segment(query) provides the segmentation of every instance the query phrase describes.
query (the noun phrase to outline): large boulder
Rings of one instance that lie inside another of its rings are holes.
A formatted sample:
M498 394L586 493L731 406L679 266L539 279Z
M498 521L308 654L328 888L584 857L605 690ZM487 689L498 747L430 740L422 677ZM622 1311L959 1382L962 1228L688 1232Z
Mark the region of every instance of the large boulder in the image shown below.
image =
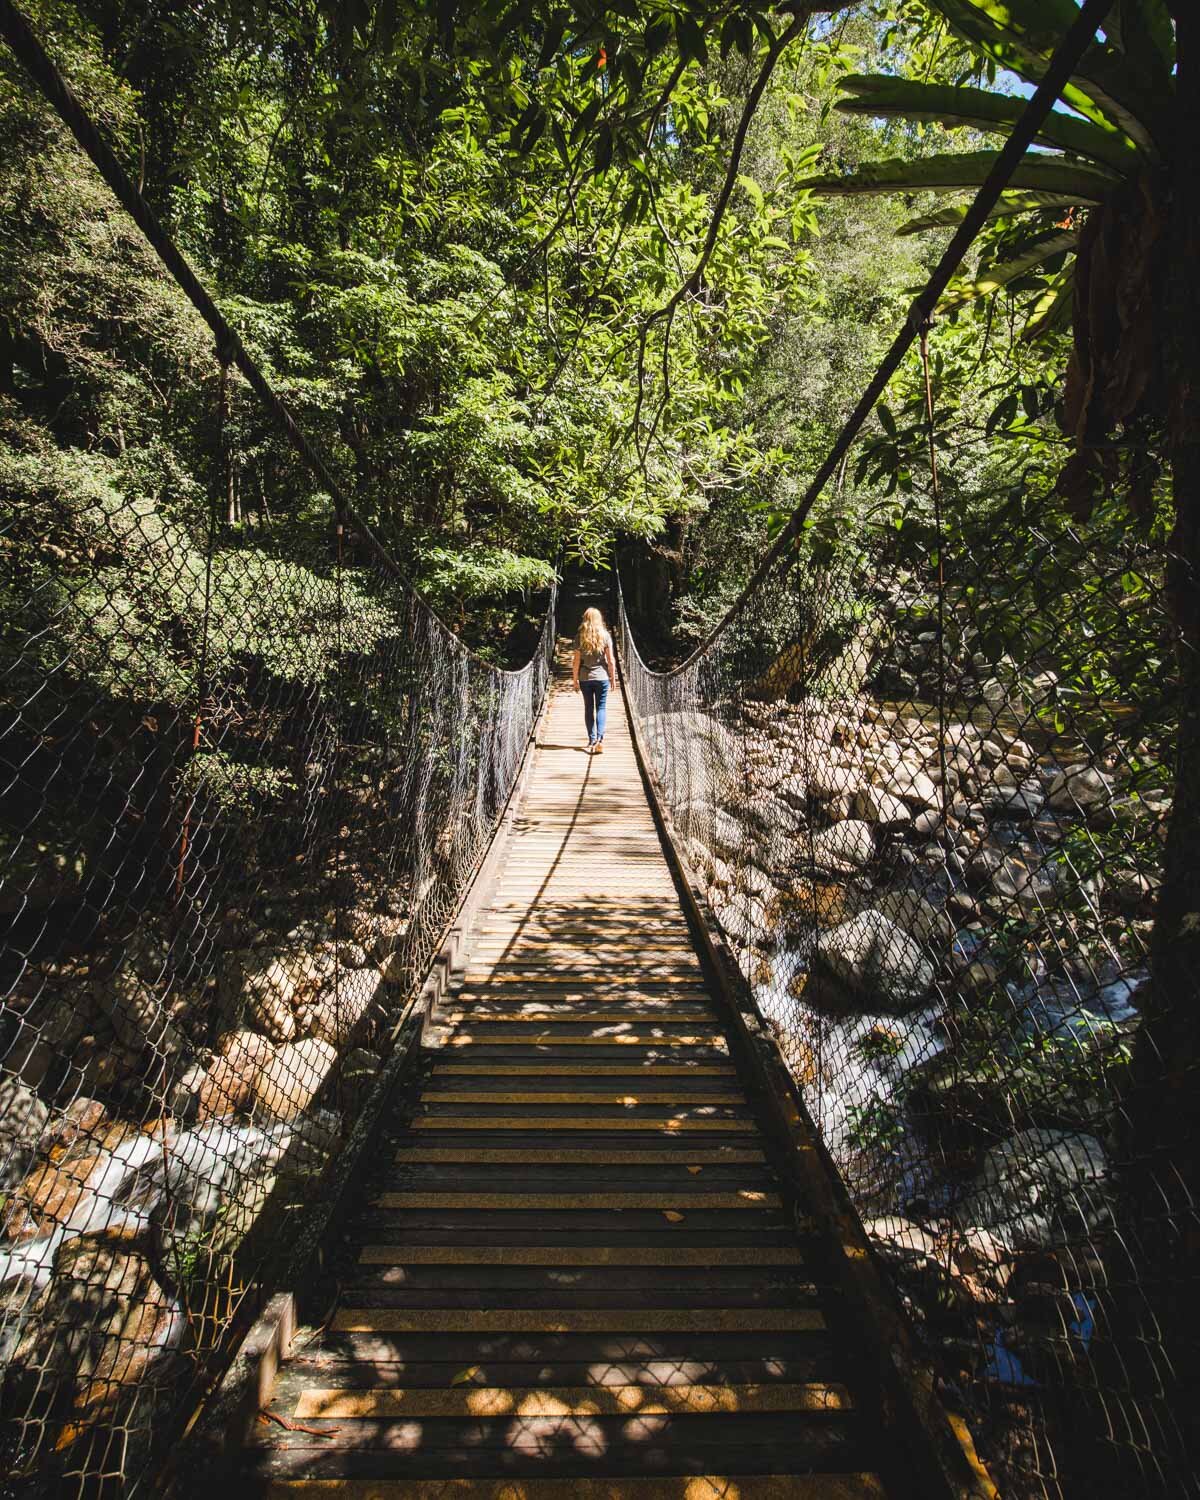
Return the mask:
M14 1036L4 1056L4 1068L30 1089L36 1089L47 1095L56 1095L60 1090L72 1095L79 1089L80 1047L95 1019L92 996L85 985L73 993L56 987L51 980L24 1010Z
M331 984L317 999L313 1007L310 1024L311 1035L339 1047L345 1046L356 1031L383 982L383 975L378 969L362 968L342 971L337 986Z
M220 1038L219 1053L200 1086L197 1117L201 1123L228 1115L249 1112L256 1096L256 1084L260 1075L268 1066L274 1051L273 1043L261 1033L242 1028Z
M729 811L704 800L693 800L685 803L678 811L677 820L685 837L699 841L711 850L735 859L742 858L752 841L752 835L739 819Z
M6 1197L3 1212L0 1216L0 1234L7 1243L20 1243L50 1235L58 1225L69 1223L92 1196L90 1180L102 1160L101 1154L70 1156L65 1160L43 1159Z
M934 970L921 945L883 914L870 909L818 937L813 953L814 968L827 974L860 999L895 1013L907 1012L922 1001L934 982Z
M1106 805L1112 800L1113 790L1111 779L1095 768L1086 764L1068 766L1056 773L1049 787L1049 805L1056 810L1065 811L1080 809L1086 812Z
M870 898L872 908L894 922L919 943L936 947L946 947L952 942L955 934L955 924L946 913L913 888L900 886L873 893Z
M954 1205L958 1225L988 1228L1009 1249L1045 1249L1086 1238L1110 1221L1111 1214L1108 1159L1100 1141L1086 1132L1032 1127L1018 1132L986 1154L973 1187Z
M818 868L839 872L851 872L866 866L875 856L874 831L867 821L847 819L832 825L814 835L812 841L812 857Z
M896 797L902 798L918 810L934 807L938 802L938 791L936 785L922 767L910 761L902 760L885 779L884 789Z
M93 993L96 1006L109 1020L118 1039L126 1048L135 1053L148 1049L167 1062L174 1060L186 1048L186 1040L169 1015L163 995L130 964L96 984Z
M1037 818L1043 810L1046 801L1037 782L1031 781L1017 785L1003 784L983 787L980 794L980 804L985 811L1000 819L1026 821Z
M265 1066L256 1074L253 1084L256 1105L268 1114L280 1120L293 1120L307 1110L336 1063L338 1050L331 1043L315 1037L310 1037L301 1041L276 1048Z
M855 798L854 810L861 819L885 828L896 828L911 824L913 820L913 813L908 803L902 798L880 786L872 785L860 789Z
M807 747L805 761L809 774L808 789L817 801L828 804L847 796L851 801L861 785L862 777L861 764L841 751L834 750L829 746L814 742Z
M298 1033L295 1012L305 1001L312 998L332 972L335 962L332 952L303 952L273 957L252 950L228 953L221 969L219 984L220 1009L229 1026L247 1025L277 1042L291 1041Z
M673 808L689 800L723 802L729 789L740 783L741 746L738 739L716 719L698 710L649 715L641 724L652 762L659 777L669 806Z
M37 1153L41 1136L49 1118L49 1109L36 1094L16 1077L6 1076L0 1079L0 1191L10 1188L20 1181Z
M67 1241L57 1253L52 1279L32 1309L9 1371L14 1408L30 1419L31 1433L77 1472L96 1471L138 1430L145 1442L155 1392L149 1371L181 1344L187 1321L174 1295L158 1282L148 1246L132 1231L116 1228Z

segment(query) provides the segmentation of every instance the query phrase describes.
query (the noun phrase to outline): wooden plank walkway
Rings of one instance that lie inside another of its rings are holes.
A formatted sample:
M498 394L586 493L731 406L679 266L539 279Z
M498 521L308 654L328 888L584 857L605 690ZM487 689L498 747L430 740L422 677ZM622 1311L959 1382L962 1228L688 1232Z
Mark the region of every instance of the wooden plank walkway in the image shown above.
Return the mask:
M864 1416L826 1323L828 1296L814 1281L779 1191L685 922L638 774L619 693L611 695L605 754L586 756L580 701L559 676L507 861L440 1039L416 1113L389 1120L367 1198L348 1227L354 1265L327 1330L283 1367L269 1409L291 1427L265 1425L245 1468L251 1492L281 1500L718 1500L875 1500L885 1494L877 1472L875 1423Z

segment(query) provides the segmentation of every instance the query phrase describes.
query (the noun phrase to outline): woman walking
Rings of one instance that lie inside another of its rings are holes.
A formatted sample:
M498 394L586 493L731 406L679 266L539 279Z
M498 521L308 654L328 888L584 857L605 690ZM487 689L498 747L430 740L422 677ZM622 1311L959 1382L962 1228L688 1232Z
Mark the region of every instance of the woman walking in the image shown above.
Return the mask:
M606 705L610 684L616 678L612 639L599 609L592 607L586 610L576 638L572 656L572 675L574 688L583 693L585 720L590 754L602 754L606 720Z

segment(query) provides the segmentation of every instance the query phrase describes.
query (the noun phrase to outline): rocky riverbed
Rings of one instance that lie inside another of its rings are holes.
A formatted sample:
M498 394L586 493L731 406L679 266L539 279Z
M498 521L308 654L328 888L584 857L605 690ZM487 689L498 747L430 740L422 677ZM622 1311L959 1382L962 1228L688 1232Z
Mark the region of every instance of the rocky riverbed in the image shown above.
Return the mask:
M281 1226L300 1211L343 1142L348 1125L383 1061L373 1046L393 983L408 986L407 923L398 913L352 910L337 921L317 915L282 931L283 903L252 922L236 911L225 913L209 952L208 975L196 978L193 948L149 917L122 942L96 943L86 954L29 964L13 986L5 1008L4 1077L0 1084L0 1356L12 1410L22 1417L22 1451L35 1452L43 1444L99 1443L120 1423L132 1443L148 1443L157 1402L224 1328L247 1272L281 1242Z
M1049 745L1008 711L981 724L951 717L941 739L934 710L896 710L863 696L834 703L714 705L713 713L664 713L644 720L649 746L692 866L872 1233L909 1283L933 1280L942 1299L949 1285L968 1325L972 1376L1011 1385L1039 1381L1083 1351L1095 1326L1112 1203L1109 1130L1115 1090L1134 1043L1168 796L1143 772L1135 782L1123 753ZM1049 1256L1058 1287L1036 1320L1024 1315L1021 1288Z

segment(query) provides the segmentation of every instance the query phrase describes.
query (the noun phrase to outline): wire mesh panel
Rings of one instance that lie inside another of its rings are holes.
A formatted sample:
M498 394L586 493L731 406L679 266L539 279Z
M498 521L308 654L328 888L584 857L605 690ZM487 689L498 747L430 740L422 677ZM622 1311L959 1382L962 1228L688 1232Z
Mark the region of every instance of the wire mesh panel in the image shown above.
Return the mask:
M649 670L622 607L623 668L654 771L690 863L872 1239L1005 1495L1190 1494L1197 1479L1178 1430L1182 1401L1161 1314L1179 1292L1156 1283L1147 1252L1155 1239L1194 1236L1196 1218L1134 1126L1138 1090L1154 1090L1164 1071L1141 1027L1150 991L1150 937L1172 793L1179 696L1175 634L1164 601L1165 554L1114 500L1079 524L1052 493L1018 495L937 530L924 502L878 528L829 514L809 526L707 644L675 671Z
M144 1487L159 1436L169 1435L251 1287L271 1277L340 1152L405 1009L494 830L521 763L548 680L553 642L553 598L536 655L522 671L504 672L471 654L349 525L304 542L286 528L229 531L166 505L55 482L45 457L0 526L0 584L8 613L0 704L0 912L6 929L0 996L0 1352L4 1373L3 1465L29 1493L130 1493Z

